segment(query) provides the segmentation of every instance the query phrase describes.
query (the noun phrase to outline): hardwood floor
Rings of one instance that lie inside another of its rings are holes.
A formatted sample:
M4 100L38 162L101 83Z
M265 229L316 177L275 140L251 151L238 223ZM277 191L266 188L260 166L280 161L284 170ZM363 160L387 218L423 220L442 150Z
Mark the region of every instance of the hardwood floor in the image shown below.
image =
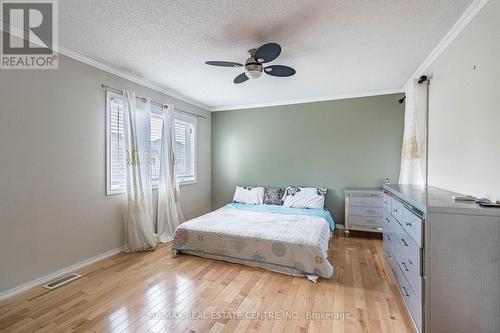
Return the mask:
M84 277L51 291L39 287L4 301L0 302L0 332L201 332L414 332L399 294L390 275L390 269L383 258L382 240L366 235L351 234L349 239L337 232L330 244L330 258L335 270L335 276L329 280L320 279L316 285L304 278L292 277L260 269L184 255L171 258L169 244L161 246L154 252L117 255L77 271Z

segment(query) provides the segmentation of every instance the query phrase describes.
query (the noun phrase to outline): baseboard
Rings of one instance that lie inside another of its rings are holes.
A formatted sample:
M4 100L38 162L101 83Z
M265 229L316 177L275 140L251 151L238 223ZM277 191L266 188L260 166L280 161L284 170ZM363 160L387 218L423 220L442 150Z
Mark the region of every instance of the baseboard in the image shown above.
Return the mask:
M23 292L29 289L42 285L67 274L79 269L112 256L121 252L123 247L119 247L105 252L93 257L79 262L75 264L62 269L50 274L41 277L8 290L0 292L0 301L6 299Z

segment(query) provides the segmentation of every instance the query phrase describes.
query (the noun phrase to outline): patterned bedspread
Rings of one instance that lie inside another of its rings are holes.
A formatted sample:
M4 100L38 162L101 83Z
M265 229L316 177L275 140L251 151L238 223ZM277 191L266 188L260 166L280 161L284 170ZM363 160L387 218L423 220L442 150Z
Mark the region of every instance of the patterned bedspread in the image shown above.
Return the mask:
M177 229L174 237L173 246L174 253L182 252L256 266L262 267L292 275L313 275L329 278L333 275L333 266L327 261L328 242L334 225L328 212L324 211L297 209L275 206L269 207L264 210L244 205L229 204L223 208L183 223ZM329 215L329 219L325 218L323 212Z

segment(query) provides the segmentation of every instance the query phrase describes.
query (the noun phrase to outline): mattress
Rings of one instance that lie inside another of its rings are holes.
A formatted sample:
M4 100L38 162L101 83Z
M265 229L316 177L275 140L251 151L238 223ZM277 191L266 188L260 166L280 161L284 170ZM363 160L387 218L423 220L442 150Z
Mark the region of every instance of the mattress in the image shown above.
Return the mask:
M257 267L260 267L287 274L301 276L310 275L328 278L333 276L333 268L328 259L328 243L335 225L328 211L316 209L300 209L271 205L261 205L257 206L241 204L229 204L217 210L181 224L176 230L172 248L174 254L185 253Z

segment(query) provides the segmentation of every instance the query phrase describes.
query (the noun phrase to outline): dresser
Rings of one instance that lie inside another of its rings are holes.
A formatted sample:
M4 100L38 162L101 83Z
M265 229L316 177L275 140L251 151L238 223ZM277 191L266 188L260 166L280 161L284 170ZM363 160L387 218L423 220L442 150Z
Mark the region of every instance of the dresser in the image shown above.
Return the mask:
M384 185L383 198L383 239L384 253L416 330L420 332L454 333L459 332L500 332L500 209L480 207L472 202L455 202L452 198L455 193L432 187L392 185Z
M384 212L383 205L383 192L381 188L349 188L345 190L345 217L344 232L348 237L350 230L355 230L382 233Z

